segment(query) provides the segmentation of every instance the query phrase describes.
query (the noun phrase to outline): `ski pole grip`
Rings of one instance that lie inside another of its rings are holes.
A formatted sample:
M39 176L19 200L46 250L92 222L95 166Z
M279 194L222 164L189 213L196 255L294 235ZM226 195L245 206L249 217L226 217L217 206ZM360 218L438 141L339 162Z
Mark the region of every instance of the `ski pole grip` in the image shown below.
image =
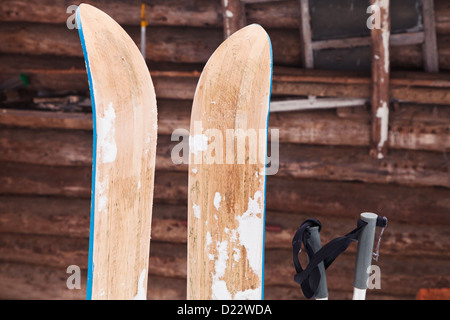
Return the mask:
M317 299L323 299L328 297L328 293L326 275L323 261L317 265L320 273L320 280L315 297ZM319 226L309 227L308 229L310 233L310 238L306 241L308 241L314 253L321 249L321 242L319 230Z
M360 289L367 289L367 284L369 276L369 268L371 264L375 233L377 218L379 217L373 213L366 212L361 214L360 219L368 223L361 232L359 236L358 241L355 268L354 283L354 287Z

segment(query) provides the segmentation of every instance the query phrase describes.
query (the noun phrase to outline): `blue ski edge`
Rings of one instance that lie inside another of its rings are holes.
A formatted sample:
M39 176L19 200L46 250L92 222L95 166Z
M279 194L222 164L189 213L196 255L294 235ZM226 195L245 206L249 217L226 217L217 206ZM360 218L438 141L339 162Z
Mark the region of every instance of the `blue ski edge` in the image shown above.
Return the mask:
M265 235L266 213L266 203L267 169L267 164L268 166L267 159L268 155L267 153L268 149L268 145L269 123L270 107L272 87L273 69L273 54L271 40L268 34L267 35L270 47L270 65L271 75L270 79L269 102L269 106L267 114L267 124L266 128L267 132L266 151L265 167L264 188L264 198L263 221L263 235L262 258L262 283L261 296L261 300L264 300L264 274L265 268L264 270L265 262Z
M93 272L94 268L93 261L94 226L95 210L95 188L96 166L97 137L96 122L96 116L95 99L93 91L93 85L87 50L81 22L80 13L80 7L78 7L76 11L76 22L85 60L90 91L91 103L92 107L93 127L93 155L91 187L90 231L89 238L89 250L88 267L87 284L86 299L91 301L92 297L92 292Z

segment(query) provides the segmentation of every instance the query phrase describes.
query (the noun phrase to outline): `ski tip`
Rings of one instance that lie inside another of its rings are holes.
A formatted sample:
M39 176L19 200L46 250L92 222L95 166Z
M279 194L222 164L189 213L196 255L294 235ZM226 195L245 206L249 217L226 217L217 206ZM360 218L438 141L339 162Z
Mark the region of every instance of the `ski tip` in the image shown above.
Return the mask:
M221 44L210 57L207 63L207 66L211 60L217 63L216 58L222 63L224 56L233 56L234 63L230 64L233 65L239 66L236 61L241 60L245 64L249 57L253 57L252 59L265 65L265 61L271 65L272 63L272 55L271 42L268 34L264 28L258 24L251 24L240 29L233 34L221 43Z
M264 40L269 42L270 44L270 38L268 34L264 28L260 25L255 23L246 26L240 29L230 36L227 40L233 41L231 39L243 37L248 41L255 41L258 39L264 39Z

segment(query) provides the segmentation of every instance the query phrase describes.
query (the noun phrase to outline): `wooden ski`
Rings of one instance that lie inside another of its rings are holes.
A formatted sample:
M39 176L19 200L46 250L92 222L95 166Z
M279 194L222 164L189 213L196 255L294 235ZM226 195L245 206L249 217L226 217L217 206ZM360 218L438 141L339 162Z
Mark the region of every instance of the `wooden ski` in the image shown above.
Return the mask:
M90 88L93 116L93 160L89 260L87 294L87 299L146 299L149 254L157 130L157 114L155 92L147 66L138 48L125 31L108 15L92 6L81 3L76 14L77 24L84 53Z
M188 230L188 266L187 299L259 299L263 298L264 259L265 191L265 169L267 146L267 132L271 85L272 63L270 38L260 25L250 25L238 31L222 43L209 59L201 75L195 94L192 110L189 143L190 148L189 161Z

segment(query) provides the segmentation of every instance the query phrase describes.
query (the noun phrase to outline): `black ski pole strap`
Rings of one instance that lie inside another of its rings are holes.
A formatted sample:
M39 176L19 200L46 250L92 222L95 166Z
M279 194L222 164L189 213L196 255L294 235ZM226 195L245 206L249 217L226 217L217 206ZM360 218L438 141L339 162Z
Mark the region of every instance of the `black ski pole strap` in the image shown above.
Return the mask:
M294 277L294 281L300 285L305 296L305 297L309 299L315 296L320 280L320 273L317 265L323 261L326 270L338 256L347 249L351 242L357 241L359 234L367 224L367 223L358 218L357 227L346 235L332 240L315 253L313 251L307 241L309 234L308 227L319 226L319 233L321 229L321 223L316 219L309 219L304 221L295 234L292 242L293 250L293 262L297 273ZM299 260L298 254L301 250L302 242L308 257L309 263L305 269L303 269Z
M309 260L315 255L312 249L307 240L309 238L309 234L308 229L315 226L319 227L319 233L321 230L321 224L319 220L312 218L304 221L296 232L292 241L293 253L293 261L296 272L296 276L305 273L298 258L298 254L301 250L302 244L303 243L306 252ZM320 274L319 270L316 265L316 268L312 268L307 277L307 281L298 282L294 277L294 279L301 287L304 294L308 299L314 296L320 281Z

